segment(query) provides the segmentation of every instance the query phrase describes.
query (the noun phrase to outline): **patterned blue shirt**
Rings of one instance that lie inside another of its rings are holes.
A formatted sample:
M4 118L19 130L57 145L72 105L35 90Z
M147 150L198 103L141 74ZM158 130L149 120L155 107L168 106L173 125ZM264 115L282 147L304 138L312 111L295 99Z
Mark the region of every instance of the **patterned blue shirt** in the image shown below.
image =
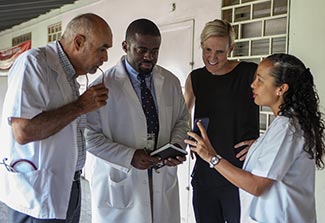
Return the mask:
M76 72L74 68L66 55L63 50L59 42L57 40L57 46L60 62L65 72L68 82L72 89L74 98L76 100L78 99L80 95L79 91L80 85L77 81L76 79L77 77ZM77 118L77 137L78 157L76 167L76 171L81 170L84 166L86 158L85 139L84 134L84 130L86 126L87 122L86 115L85 113ZM71 148L66 148L69 149Z

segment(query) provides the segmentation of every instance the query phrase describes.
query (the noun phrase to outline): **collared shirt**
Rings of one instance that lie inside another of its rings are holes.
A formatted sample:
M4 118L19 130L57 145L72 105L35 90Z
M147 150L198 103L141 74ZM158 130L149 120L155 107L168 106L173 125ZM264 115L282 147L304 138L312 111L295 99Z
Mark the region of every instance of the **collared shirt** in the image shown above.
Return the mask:
M76 72L68 58L64 52L59 42L57 41L58 54L59 56L60 62L65 72L68 81L73 91L73 95L76 101L80 96L79 91L80 86L79 84L76 80L77 77ZM86 115L84 114L77 118L77 139L78 153L78 157L76 166L76 170L81 170L84 166L86 158L85 140L84 135L84 130L86 126L87 122Z
M124 60L125 67L131 82L136 93L139 99L140 103L141 103L141 85L140 81L137 77L139 73L128 63L127 59ZM157 102L154 85L152 78L152 74L148 75L146 75L146 82L147 86L151 92L152 95L154 100L157 113L158 113L158 109Z

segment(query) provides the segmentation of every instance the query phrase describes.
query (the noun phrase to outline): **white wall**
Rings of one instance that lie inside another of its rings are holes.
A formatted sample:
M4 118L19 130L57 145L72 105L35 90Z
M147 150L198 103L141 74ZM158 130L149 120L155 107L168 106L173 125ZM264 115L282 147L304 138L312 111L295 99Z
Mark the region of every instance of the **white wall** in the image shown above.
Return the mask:
M221 0L203 0L199 1L193 0L166 0L153 2L152 0L139 0L135 1L125 0L114 1L110 0L103 0L77 11L79 12L77 13L94 12L105 18L112 28L113 34L113 47L109 52L109 61L104 66L105 69L115 64L122 54L121 43L124 39L126 29L129 23L135 19L144 17L152 20L159 26L160 26L192 19L196 20L194 30L195 35L194 40L194 66L202 66L201 53L199 43L199 34L205 23L210 20L216 18L220 18L221 14ZM64 25L73 17L77 14L75 10L62 16ZM172 7L173 2L176 6L176 8L173 12Z
M92 2L99 1L97 0L80 0L73 4L67 5L59 9L54 10L38 18L36 18L22 24L14 26L13 28L0 32L0 49L5 49L11 47L12 38L27 33L32 32L32 47L36 47L44 45L47 43L47 26L56 23L62 20L62 16L63 16L65 12L72 10L74 8L79 8L84 6Z
M163 0L159 1L145 0L138 0L134 1L130 0L80 0L73 6L69 5L59 10L55 10L45 15L24 24L16 26L12 29L0 33L0 49L10 48L12 38L28 32L32 32L32 47L42 46L47 44L47 26L57 22L62 21L63 30L70 20L77 15L88 12L93 12L103 17L111 26L113 33L113 47L109 52L109 61L102 67L107 68L115 64L122 54L121 43L124 39L125 31L129 23L135 19L143 17L151 19L159 26L187 20L194 19L195 23L194 28L194 67L199 67L203 65L201 58L201 52L199 42L199 35L205 23L210 20L221 17L221 0ZM172 5L174 2L176 6L174 12Z
M310 68L315 78L315 82L320 98L322 108L320 109L324 114L325 102L325 84L324 65L325 59L324 55L325 49L325 27L324 23L325 19L324 9L325 9L325 0L312 0L308 1L304 0L291 0L290 30L289 43L289 53L297 56ZM316 180L316 200L318 220L319 223L325 223L325 170L321 171L317 171Z

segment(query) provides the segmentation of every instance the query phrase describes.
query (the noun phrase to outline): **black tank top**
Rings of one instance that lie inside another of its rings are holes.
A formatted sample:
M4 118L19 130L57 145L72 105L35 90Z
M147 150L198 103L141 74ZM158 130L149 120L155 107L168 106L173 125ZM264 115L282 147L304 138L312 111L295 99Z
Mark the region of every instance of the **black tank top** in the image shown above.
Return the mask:
M254 75L257 67L256 63L240 62L232 71L224 75L212 75L205 67L194 70L191 74L192 86L195 97L195 103L194 118L198 118L209 117L209 124L207 132L210 140L217 153L236 166L241 169L243 162L239 161L235 156L241 149L233 149L234 145L244 140L255 139L259 136L259 108L254 102L252 92L250 85L254 79ZM192 174L193 178L192 182L193 186L198 185L208 187L224 186L231 184L223 176L213 169L210 169L208 164L197 156L196 163Z

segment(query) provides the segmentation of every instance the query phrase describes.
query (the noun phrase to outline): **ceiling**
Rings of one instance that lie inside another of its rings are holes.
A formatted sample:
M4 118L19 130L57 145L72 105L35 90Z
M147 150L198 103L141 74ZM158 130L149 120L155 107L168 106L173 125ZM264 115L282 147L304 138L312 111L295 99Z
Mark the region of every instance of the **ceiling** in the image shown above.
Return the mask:
M13 27L14 26L30 20L48 12L53 9L57 9L64 5L70 4L75 2L77 0L0 0L0 32Z

